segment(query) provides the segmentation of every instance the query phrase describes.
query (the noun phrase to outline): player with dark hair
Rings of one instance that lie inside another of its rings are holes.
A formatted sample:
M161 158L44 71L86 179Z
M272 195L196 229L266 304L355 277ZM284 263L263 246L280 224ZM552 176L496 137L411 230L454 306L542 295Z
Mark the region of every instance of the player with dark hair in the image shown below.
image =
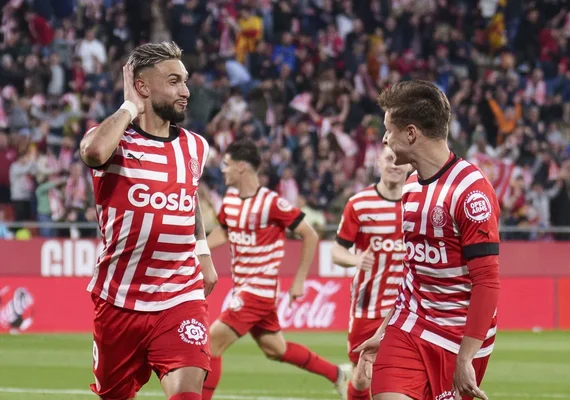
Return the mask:
M342 398L346 398L347 377L342 368L323 359L302 345L286 341L282 335L277 313L276 303L279 293L278 272L284 253L286 228L301 237L303 242L300 264L289 291L290 302L304 295L304 284L318 244L318 237L315 231L304 219L304 214L276 193L260 185L257 172L261 159L257 146L251 140L240 140L229 145L224 156L222 170L228 188L218 217L220 224L208 236L208 247L213 249L229 242L232 259L233 295L228 307L212 325L210 332L212 356L211 371L204 385L203 400L211 399L221 377L223 352L242 336L249 332L265 355L273 360L289 363L324 377L333 383Z
M132 400L154 371L160 380L167 398L171 400L200 400L203 382L210 367L209 324L205 298L216 283L217 277L207 245L197 193L198 185L210 149L205 138L174 125L184 119L189 92L186 83L188 74L180 59L182 51L173 43L151 43L135 48L123 69L125 101L118 111L87 132L80 145L81 158L92 170L97 216L104 244L89 287L95 307L93 356L95 381L91 388L101 399Z
M352 286L348 339L348 353L350 361L356 366L359 361L359 354L352 351L374 334L393 307L403 278L403 261L405 253L402 230L402 206L401 202L402 190L410 170L410 165L394 165L395 154L385 145L378 160L381 177L379 182L363 189L350 198L345 207L332 250L332 259L335 264L346 267L357 267ZM348 400L370 400L370 378L354 375L348 387ZM355 252L348 251L354 246Z
M373 362L372 391L375 400L465 400L475 398L487 399L485 393L479 389L494 345L496 330L496 314L499 292L498 256L499 252L499 206L493 187L478 168L453 154L447 146L448 125L450 120L450 105L445 95L433 84L422 81L406 81L392 86L381 93L378 103L384 111L386 131L383 142L394 151L396 165L410 163L415 169L403 189L403 229L406 248L405 277L394 309L374 336L357 349L365 361L355 374L370 376Z

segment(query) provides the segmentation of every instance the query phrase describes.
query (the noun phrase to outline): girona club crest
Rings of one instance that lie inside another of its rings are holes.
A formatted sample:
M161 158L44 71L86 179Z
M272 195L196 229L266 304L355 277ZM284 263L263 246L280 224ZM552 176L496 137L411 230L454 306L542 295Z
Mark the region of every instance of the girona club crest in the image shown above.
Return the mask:
M191 158L189 162L189 168L193 176L197 178L198 177L200 176L200 164L198 160L194 158Z
M444 209L440 206L436 206L432 209L431 214L431 221L434 228L441 228L446 224L447 220L447 218Z

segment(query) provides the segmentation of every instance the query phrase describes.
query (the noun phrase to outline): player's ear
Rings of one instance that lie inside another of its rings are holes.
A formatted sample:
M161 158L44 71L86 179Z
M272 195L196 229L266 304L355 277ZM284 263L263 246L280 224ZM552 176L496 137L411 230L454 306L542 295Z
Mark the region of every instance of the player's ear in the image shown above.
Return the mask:
M135 83L135 88L139 94L145 98L148 98L150 95L150 88L147 82L139 76L134 79Z
M406 128L406 131L408 142L411 145L415 143L418 138L419 132L416 126L412 124L408 124Z

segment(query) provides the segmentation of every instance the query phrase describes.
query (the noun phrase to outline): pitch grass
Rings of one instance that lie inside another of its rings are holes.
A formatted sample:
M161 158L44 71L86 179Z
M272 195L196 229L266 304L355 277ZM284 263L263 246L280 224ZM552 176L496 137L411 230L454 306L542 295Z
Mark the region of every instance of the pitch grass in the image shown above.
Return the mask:
M53 399L72 400L95 399L89 392L88 385L92 382L91 367L92 344L90 335L0 335L0 400L28 400ZM483 388L492 399L570 399L570 332L500 332ZM288 365L273 362L264 358L251 339L244 338L231 348L224 357L224 372L216 398L239 400L281 400L338 399L328 381ZM337 363L347 363L345 352L345 333L290 333L286 335L289 340L305 344L321 355ZM158 382L155 377L143 390L140 397L144 399L164 399Z

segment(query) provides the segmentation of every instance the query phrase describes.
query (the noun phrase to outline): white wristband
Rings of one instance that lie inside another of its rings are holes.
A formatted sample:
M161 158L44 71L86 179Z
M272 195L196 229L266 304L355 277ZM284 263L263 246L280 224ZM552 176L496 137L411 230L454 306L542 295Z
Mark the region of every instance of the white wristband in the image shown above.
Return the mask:
M207 244L207 241L202 239L197 241L196 242L195 248L195 252L197 256L207 255L211 255L210 250Z
M138 109L136 105L132 102L128 100L127 100L121 105L120 109L122 109L126 110L130 113L131 117L131 123L138 115Z

